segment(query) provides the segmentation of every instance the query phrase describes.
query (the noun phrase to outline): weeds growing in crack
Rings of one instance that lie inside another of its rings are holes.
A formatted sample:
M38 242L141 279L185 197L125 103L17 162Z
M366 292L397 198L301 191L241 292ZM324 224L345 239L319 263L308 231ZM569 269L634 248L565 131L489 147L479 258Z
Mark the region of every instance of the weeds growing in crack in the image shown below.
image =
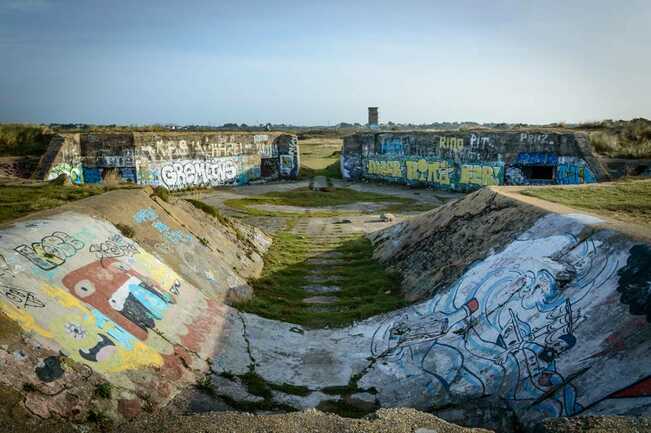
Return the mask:
M109 383L100 383L102 384L97 384L95 388L95 395L96 395L101 398L106 399L110 399L112 394L112 385Z
M211 375L207 375L203 376L197 380L195 387L199 390L209 395L215 397L216 393L212 379Z

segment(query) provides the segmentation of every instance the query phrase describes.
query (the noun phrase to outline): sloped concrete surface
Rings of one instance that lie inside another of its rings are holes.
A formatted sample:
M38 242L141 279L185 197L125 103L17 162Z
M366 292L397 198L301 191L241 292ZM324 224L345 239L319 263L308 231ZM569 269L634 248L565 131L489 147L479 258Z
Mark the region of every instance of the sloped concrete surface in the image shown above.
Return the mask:
M207 360L215 353L227 309L224 302L230 292L246 290L248 286L240 274L255 275L261 268L261 255L269 244L268 238L255 229L242 227L239 236L231 232L238 227L224 227L215 220L205 221L208 216L190 213L196 209L159 202L145 191L118 191L88 201L41 214L6 226L0 233L0 322L3 330L0 334L0 361L4 371L0 384L23 394L23 406L32 414L41 418L56 416L84 420L89 410L100 410L108 416L135 417L143 408L164 405L183 387L196 383L197 377L209 368ZM94 387L104 383L111 383L111 396L105 401L97 397ZM132 227L134 239L126 238L110 221ZM236 257L249 251L245 259Z
M419 278L406 281L406 291L437 275L435 268L460 251L469 251L450 269L459 275L448 283L443 275L420 292L417 304L339 329L309 329L240 312L224 303L230 290L247 286L242 274L255 275L269 241L261 232L243 226L227 227L183 204L161 202L141 190L93 198L92 212L81 203L21 220L0 229L0 361L6 374L0 376L0 389L8 389L8 400L31 416L83 420L90 409L118 418L139 418L147 410L163 406L209 371L216 398L262 411L338 407L362 411L401 406L452 413L479 420L509 415L528 428L548 417L648 413L651 402L649 363L651 340L649 301L651 246L600 226L587 216L553 214L512 203L490 191L478 192L436 211L394 225L375 235L379 257L406 272L410 263L418 263ZM190 431L220 419L215 413L204 418L171 416L140 426L142 431ZM233 415L234 428L248 421L254 431L279 431L292 423L292 414L260 426L245 415ZM378 431L366 421L341 423L331 416L319 415L326 425L342 427L339 431ZM418 427L447 431L439 424L419 424L388 426L385 431L415 431ZM97 398L96 387L106 381L113 385L111 398ZM124 237L113 224L127 224L136 231L132 239ZM460 236L453 226L457 218L472 228ZM469 245L447 250L434 247L465 240ZM226 421L203 430L225 431ZM211 407L204 394L200 405Z
M408 406L423 409L456 407L463 413L467 401L484 400L506 406L522 424L531 425L543 418L596 413L646 413L648 409L648 364L640 361L651 356L651 343L645 287L650 287L650 246L605 229L593 226L594 218L580 214L568 215L547 214L538 217L526 231L512 234L513 240L487 252L485 258L467 264L461 278L429 299L408 308L370 319L344 329L308 330L246 314L231 313L226 327L238 328L223 341L228 357L214 357L214 371L233 371L248 363L268 383L307 386L313 393L339 387L339 396L344 399L357 392L373 392L376 407ZM418 218L404 223L403 231L414 231L423 220ZM233 352L245 345L248 351L237 359ZM500 212L500 207L477 213L482 217L493 212Z

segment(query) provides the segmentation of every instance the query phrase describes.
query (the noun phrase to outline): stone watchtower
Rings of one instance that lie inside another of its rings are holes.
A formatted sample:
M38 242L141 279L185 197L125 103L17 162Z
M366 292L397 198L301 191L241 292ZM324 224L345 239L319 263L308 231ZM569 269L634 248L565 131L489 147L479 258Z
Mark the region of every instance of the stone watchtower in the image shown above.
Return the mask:
M379 118L378 107L368 107L368 126L371 128L378 128L379 126Z

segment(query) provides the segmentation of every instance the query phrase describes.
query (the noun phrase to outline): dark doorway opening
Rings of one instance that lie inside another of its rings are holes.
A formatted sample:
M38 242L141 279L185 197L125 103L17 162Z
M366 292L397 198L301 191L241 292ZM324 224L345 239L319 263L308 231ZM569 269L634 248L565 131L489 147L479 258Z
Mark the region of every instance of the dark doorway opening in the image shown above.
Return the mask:
M523 166L522 170L526 177L531 180L548 181L554 181L555 166L549 165L539 165L533 166Z

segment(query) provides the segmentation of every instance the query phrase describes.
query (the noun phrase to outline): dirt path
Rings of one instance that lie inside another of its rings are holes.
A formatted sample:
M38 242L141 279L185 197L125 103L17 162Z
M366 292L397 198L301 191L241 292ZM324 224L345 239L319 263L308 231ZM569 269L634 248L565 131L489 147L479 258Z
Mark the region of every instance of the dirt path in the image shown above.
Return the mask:
M491 186L490 189L504 196L553 213L574 215L576 214L589 215L595 218L593 224L598 227L610 228L640 240L651 241L651 229L643 225L617 219L612 217L612 215L605 212L598 212L591 210L570 207L565 205L522 194L522 191L533 188L530 186ZM587 187L584 185L573 185L568 187Z

